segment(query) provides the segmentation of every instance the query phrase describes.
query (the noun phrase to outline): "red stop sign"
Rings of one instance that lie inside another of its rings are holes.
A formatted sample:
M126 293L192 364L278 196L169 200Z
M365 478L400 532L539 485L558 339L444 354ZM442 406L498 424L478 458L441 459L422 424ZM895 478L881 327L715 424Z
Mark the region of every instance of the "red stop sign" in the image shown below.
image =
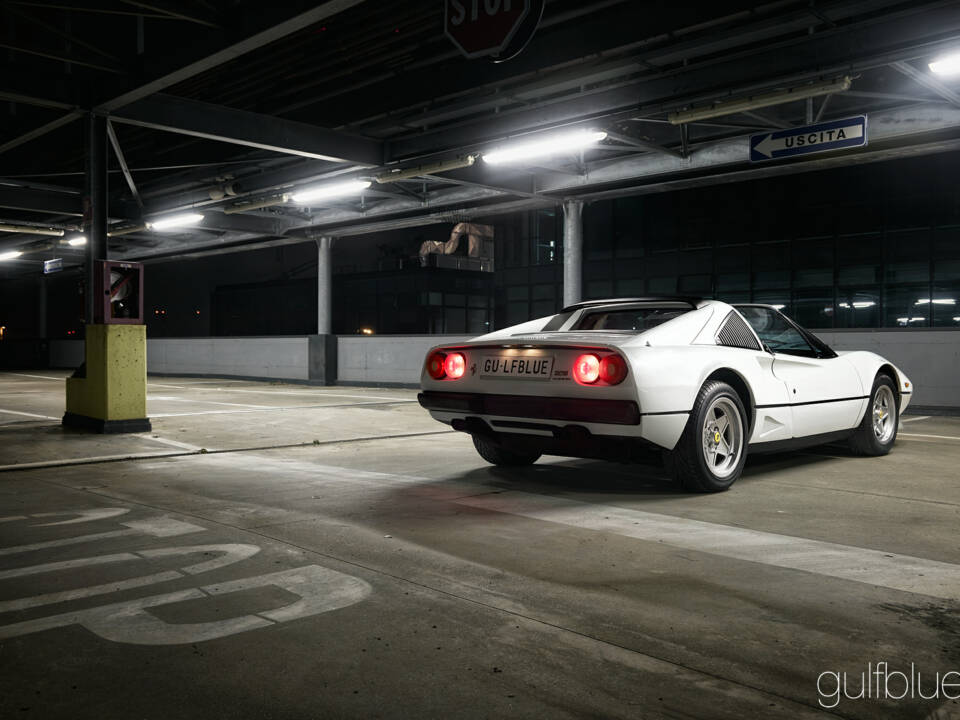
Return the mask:
M473 58L499 54L506 48L531 10L531 0L445 0L445 32L467 58Z

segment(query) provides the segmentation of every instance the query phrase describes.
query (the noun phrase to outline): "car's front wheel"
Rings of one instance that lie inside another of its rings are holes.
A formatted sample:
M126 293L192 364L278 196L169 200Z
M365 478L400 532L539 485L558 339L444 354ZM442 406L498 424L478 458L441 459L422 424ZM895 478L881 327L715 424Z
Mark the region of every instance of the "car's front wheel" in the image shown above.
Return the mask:
M722 382L707 382L700 390L683 434L671 458L677 477L684 488L696 492L718 492L728 489L741 474L746 459L747 441L747 416L739 396L731 386Z
M500 466L522 466L532 464L538 460L541 454L531 451L518 451L505 449L495 442L480 435L473 435L472 439L476 449L480 456L489 463Z
M899 421L899 413L893 380L886 375L877 375L870 396L870 401L861 424L850 438L849 442L851 450L856 454L866 456L880 456L889 453L896 439Z

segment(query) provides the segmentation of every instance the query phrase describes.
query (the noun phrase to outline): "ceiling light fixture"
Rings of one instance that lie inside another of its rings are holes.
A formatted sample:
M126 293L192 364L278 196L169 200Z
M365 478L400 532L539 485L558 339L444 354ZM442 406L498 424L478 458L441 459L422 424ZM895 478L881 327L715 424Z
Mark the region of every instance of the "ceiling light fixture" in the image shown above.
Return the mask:
M0 253L0 261L10 260L19 257L23 254L21 251L9 251L4 253Z
M197 213L184 213L165 217L157 220L149 221L146 226L152 230L164 230L177 228L196 224L203 220L204 215Z
M565 154L589 148L607 137L607 133L602 131L588 130L577 130L575 131L541 137L535 140L506 147L483 154L484 162L491 164L502 164L552 156L560 154Z
M316 200L352 195L360 193L371 185L370 181L354 180L350 181L309 188L290 195L290 199L294 202L299 203L309 203Z
M754 110L798 100L811 98L850 90L852 80L848 75L832 81L798 86L786 90L752 96L734 100L720 101L708 106L669 113L667 118L671 124L677 125Z
M953 298L941 298L932 300L928 298L924 298L922 299L918 299L915 303L915 305L925 305L929 304L942 305L955 305L957 301Z
M86 236L82 235L77 235L70 238L65 242L70 246L77 247L87 245L87 240Z
M960 74L960 53L954 53L930 62L928 66L931 72L940 75L950 76Z
M472 166L478 156L474 154L469 154L449 160L439 161L401 169L399 168L386 171L376 176L377 183L382 184L450 171Z

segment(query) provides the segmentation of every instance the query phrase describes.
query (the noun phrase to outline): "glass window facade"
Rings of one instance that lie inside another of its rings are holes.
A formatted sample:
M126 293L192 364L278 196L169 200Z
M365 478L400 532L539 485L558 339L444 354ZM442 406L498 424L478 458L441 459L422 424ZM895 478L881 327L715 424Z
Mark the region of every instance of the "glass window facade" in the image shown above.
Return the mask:
M717 298L731 302L756 302L773 304L809 328L960 327L960 185L954 179L958 153L943 155L660 194L623 198L589 204L584 208L583 288L585 299L652 294L683 294ZM558 311L562 301L562 210L527 212L517 233L498 239L495 324L500 327ZM530 241L521 240L526 228Z

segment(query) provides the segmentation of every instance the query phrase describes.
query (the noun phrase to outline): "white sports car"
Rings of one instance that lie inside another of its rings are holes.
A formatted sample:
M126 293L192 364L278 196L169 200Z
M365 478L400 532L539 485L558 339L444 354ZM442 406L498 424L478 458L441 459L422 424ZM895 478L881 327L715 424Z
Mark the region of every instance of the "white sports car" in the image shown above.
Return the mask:
M838 353L770 305L730 305L719 301L665 297L587 301L565 308L559 313L484 335L462 344L436 347L429 352L422 373L420 403L436 419L471 435L479 455L495 465L527 465L544 454L626 461L646 460L656 450L686 489L705 492L726 490L740 476L748 451L774 451L847 439L855 454L886 455L896 439L899 417L908 405L913 387L903 372L877 354L861 351Z

